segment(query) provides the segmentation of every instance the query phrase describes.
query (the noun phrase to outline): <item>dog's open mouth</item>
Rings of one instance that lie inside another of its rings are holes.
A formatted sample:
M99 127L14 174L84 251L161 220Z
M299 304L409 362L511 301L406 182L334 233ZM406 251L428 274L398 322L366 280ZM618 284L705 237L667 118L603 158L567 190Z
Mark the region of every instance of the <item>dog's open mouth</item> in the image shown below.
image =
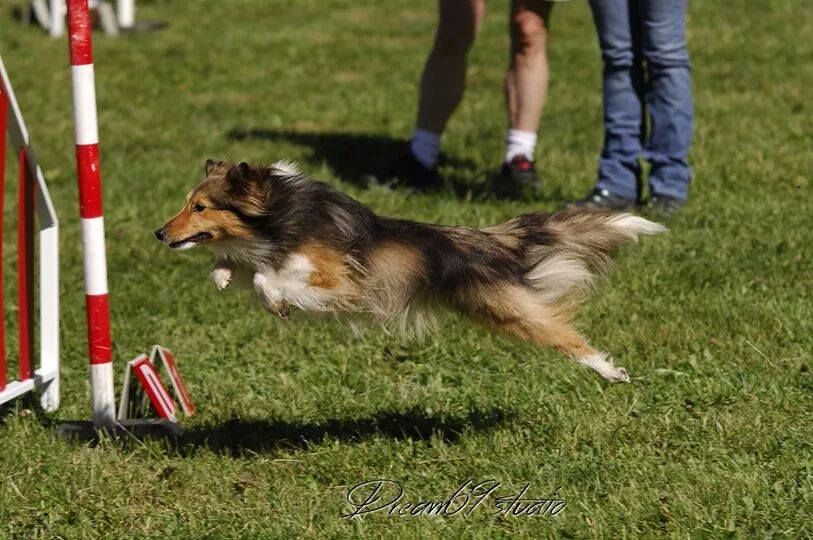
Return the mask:
M169 247L173 249L184 249L193 247L195 245L213 238L213 234L206 232L201 232L182 240L174 242L169 243Z

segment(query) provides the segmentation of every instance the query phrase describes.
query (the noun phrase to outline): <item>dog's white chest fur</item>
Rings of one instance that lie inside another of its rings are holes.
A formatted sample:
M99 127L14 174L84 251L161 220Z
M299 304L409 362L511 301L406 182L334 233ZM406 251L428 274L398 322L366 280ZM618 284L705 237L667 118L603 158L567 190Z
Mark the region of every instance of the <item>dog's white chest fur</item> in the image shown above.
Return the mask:
M314 311L324 311L330 308L331 295L325 290L310 285L310 278L315 267L305 255L296 254L289 257L282 267L278 269L267 267L258 269L254 275L253 282L255 291L266 306L270 308L286 302L303 310Z

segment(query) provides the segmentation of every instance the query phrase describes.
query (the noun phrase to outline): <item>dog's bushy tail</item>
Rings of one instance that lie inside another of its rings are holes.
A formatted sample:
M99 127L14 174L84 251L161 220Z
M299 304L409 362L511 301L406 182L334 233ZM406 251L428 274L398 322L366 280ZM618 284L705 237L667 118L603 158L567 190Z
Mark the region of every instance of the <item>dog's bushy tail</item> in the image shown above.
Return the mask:
M535 213L518 217L504 224L487 230L505 245L519 250L528 269L525 279L538 292L540 300L550 305L579 298L580 294L590 289L598 276L604 275L610 267L612 254L625 243L637 241L639 236L659 234L667 229L662 225L628 213L613 213L608 211L579 209L562 211L552 214Z

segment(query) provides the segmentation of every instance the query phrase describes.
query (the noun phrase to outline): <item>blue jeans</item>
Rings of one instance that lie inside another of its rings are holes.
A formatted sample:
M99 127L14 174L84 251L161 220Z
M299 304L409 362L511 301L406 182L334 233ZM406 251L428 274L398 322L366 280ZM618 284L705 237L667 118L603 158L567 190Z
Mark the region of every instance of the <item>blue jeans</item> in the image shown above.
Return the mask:
M603 88L605 139L599 162L597 187L629 199L636 199L641 181L640 156L650 163L649 183L651 194L670 196L683 200L687 199L691 173L687 158L692 139L693 115L690 62L685 37L685 19L687 0L589 0L598 33L603 62Z

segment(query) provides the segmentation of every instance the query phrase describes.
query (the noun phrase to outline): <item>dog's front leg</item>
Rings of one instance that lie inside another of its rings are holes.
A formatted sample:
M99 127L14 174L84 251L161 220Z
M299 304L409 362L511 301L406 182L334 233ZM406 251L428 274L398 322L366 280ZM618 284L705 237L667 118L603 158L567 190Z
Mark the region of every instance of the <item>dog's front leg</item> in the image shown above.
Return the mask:
M225 259L216 259L214 267L212 271L211 276L218 290L223 290L229 287L236 269L233 264Z
M290 311L289 305L285 300L280 289L276 287L268 277L260 272L254 274L253 280L254 290L266 310L277 315L282 319L287 319Z

